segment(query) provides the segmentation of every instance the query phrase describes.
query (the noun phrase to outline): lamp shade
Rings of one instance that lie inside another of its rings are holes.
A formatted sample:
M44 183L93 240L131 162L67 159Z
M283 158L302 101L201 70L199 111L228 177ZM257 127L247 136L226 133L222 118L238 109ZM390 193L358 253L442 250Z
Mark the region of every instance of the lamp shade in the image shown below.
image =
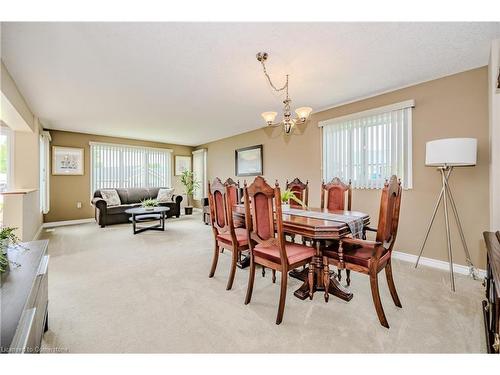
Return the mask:
M295 111L298 117L301 121L305 121L309 116L312 111L312 108L310 107L299 107L301 108L297 108Z
M445 139L439 139L427 142L426 145L426 166L441 166L445 165L452 166L472 166L476 165L477 155L477 139L473 138L449 138Z
M275 119L277 115L277 112L273 112L269 111L271 112L265 112L261 114L261 115L268 124L272 124Z

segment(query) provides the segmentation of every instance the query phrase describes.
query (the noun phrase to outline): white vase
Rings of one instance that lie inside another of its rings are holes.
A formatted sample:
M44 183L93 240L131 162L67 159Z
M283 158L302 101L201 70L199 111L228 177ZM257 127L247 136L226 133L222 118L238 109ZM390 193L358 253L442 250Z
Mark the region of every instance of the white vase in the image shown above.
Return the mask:
M282 211L285 211L290 209L290 204L284 204L283 202L282 207Z

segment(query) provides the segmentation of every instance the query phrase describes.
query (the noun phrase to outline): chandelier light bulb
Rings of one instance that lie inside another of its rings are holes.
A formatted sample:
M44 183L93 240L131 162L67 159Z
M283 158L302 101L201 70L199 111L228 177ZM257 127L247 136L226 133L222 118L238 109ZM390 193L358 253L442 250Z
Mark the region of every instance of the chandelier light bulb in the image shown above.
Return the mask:
M312 111L312 108L310 107L299 107L301 108L297 108L295 111L298 117L302 122L306 121Z
M260 115L264 118L264 119L268 125L271 125L274 121L277 115L277 112L268 111L270 112L265 112Z

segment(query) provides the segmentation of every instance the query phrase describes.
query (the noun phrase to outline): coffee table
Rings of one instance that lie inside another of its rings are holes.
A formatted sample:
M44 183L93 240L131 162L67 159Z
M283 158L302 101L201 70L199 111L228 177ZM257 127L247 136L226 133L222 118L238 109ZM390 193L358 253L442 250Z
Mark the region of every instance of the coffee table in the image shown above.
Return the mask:
M148 230L152 230L165 231L165 225L166 213L171 209L168 207L161 207L155 207L152 209L146 209L142 207L137 207L125 210L126 213L132 215L129 219L133 224L133 231L134 235ZM156 221L159 220L159 223L154 225L138 227L136 223L140 223L154 221Z

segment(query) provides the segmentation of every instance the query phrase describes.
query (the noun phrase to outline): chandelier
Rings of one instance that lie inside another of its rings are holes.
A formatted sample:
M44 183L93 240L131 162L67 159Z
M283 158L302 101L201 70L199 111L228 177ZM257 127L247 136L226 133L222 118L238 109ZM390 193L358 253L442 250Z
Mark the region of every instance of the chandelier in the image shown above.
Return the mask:
M290 134L293 128L297 124L302 124L306 122L309 116L312 111L312 107L300 107L295 110L297 117L291 118L292 115L290 111L290 105L291 101L288 90L289 86L289 76L287 73L285 83L282 87L278 88L273 84L269 75L266 69L265 62L268 57L268 53L264 52L259 52L256 56L258 61L262 64L264 74L266 77L270 86L277 92L285 91L286 97L284 101L283 118L280 122L274 122L278 112L268 111L261 114L268 126L283 126L286 134Z

